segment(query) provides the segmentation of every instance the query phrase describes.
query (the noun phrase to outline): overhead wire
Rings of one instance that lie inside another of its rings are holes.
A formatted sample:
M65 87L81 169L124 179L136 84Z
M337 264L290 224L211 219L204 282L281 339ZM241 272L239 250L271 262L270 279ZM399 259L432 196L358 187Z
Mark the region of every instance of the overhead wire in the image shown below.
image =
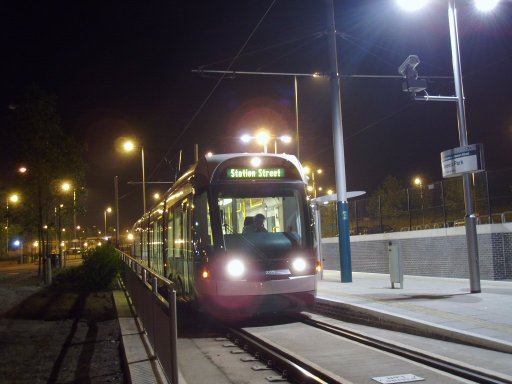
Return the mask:
M167 151L151 173L149 178L151 178L163 162L167 157L171 150L175 147L175 143L179 141L188 130L194 121L201 112L210 99L222 82L226 76L226 74L222 74L216 83L203 101L198 108L184 128L174 141L174 143ZM253 36L259 28L262 23L274 5L277 0L273 0L250 34L228 66L225 70L229 71L240 56Z

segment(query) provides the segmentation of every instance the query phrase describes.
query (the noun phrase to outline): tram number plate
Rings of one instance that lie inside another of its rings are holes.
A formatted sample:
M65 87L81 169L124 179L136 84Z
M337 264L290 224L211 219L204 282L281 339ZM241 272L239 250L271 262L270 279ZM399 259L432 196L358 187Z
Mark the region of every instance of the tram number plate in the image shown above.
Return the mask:
M385 376L379 377L375 377L371 379L375 381L376 381L383 384L400 383L405 383L425 380L424 378L417 376L413 374L401 374L397 375Z

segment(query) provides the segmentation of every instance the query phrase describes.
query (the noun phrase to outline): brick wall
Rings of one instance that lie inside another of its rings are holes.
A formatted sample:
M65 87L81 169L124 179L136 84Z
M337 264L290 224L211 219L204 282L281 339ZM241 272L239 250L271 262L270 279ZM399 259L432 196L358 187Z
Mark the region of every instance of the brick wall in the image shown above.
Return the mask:
M417 231L355 236L351 237L352 270L356 272L389 273L388 258L388 246L389 242L399 247L404 274L426 276L469 278L468 259L464 227L455 227ZM488 280L497 280L512 279L512 223L504 224L478 225L477 230L479 254L480 278ZM338 238L322 238L321 248L325 269L340 270L340 265L338 246Z

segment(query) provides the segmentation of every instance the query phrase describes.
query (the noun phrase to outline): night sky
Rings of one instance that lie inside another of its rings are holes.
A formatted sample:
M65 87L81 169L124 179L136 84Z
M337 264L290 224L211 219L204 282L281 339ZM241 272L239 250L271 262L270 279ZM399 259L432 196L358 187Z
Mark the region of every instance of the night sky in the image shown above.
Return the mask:
M182 169L193 162L195 143L201 154L260 150L259 146L242 144L238 137L264 125L277 134L295 135L295 102L293 77L261 76L224 77L194 73L192 69L207 69L298 73L329 72L324 0L289 0L199 1L192 0L137 2L101 1L77 2L10 2L2 8L2 58L1 117L3 131L12 98L33 82L58 97L58 109L65 130L86 145L88 203L86 217L79 218L80 223L103 226L103 210L114 203L114 176L119 176L121 225L124 230L142 213L142 186L128 183L141 180L141 156L126 156L115 152L115 140L123 136L136 136L144 146L148 181L174 181L180 148L183 152ZM389 174L408 182L416 175L421 175L429 182L441 180L440 151L459 146L455 103L414 102L401 89L401 79L395 78L342 78L342 105L348 190L373 191ZM446 1L438 1L414 15L397 8L393 0L336 0L335 5L339 61L341 76L358 75L394 76L407 55L416 54L422 60L418 68L419 76L452 76ZM502 2L494 12L484 15L477 12L468 1L458 1L458 15L469 143L484 143L488 170L512 169L512 75L512 2ZM328 79L298 77L300 160L326 170L317 184L334 188L334 172ZM15 164L11 163L13 147L2 141L2 181L6 187ZM430 78L428 94L454 95L453 82L449 79ZM148 184L147 192L165 191L165 184ZM282 151L295 154L297 143L292 143Z

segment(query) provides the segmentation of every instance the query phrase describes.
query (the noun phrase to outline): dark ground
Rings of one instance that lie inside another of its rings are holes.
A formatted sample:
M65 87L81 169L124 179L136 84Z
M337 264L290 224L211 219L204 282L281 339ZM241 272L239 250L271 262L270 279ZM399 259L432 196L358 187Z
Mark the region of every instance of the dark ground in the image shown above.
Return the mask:
M120 332L111 290L88 293L78 292L64 288L42 287L37 274L37 264L20 264L0 261L0 362L0 383L122 383L126 381L123 373L120 346ZM67 264L71 266L80 264L82 260L74 260Z

